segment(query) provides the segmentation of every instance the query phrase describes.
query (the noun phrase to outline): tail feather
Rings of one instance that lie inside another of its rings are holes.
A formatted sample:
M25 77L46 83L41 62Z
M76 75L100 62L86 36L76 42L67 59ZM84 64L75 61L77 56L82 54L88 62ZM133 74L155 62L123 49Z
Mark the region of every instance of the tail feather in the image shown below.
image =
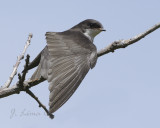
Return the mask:
M37 61L40 61L38 66L36 70L30 79L31 80L36 80L41 78L42 77L45 79L47 79L48 75L49 63L49 55L47 47L45 47L42 51L39 58L41 59Z
M36 80L41 78L41 64L39 64L38 67L30 79L31 80Z

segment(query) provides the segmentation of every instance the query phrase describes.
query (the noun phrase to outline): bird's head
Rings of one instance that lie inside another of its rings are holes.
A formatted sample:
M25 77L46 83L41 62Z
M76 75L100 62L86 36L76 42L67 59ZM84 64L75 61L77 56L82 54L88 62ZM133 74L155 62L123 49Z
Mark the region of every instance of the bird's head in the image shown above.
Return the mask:
M105 31L106 31L103 27L103 25L98 21L92 19L88 19L86 20L85 20L81 22L72 28L73 29L79 30L92 41L93 41L94 37L100 33L100 32Z

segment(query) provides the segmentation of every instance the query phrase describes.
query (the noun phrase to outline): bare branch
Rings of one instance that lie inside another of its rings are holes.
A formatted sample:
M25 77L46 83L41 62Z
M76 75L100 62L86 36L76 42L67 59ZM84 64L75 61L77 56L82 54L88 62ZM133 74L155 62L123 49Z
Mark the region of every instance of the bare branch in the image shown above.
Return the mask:
M3 98L14 94L18 94L22 91L25 91L30 88L37 85L45 80L42 78L41 79L36 81L24 82L23 85L18 84L11 86L13 87L5 88L0 88L0 98ZM19 83L18 81L17 83Z
M20 59L21 61L24 57L24 53L25 55L26 50L30 44L31 38L32 38L32 34L29 34L29 36L23 51L21 55L18 57L15 67L14 65L14 69L9 79L4 86L0 88L0 98L1 98L14 94L18 94L22 91L26 91L26 93L27 93L38 102L40 108L41 107L42 107L50 118L53 119L54 117L54 115L48 111L46 107L39 101L38 97L37 97L28 89L31 88L33 86L34 86L45 80L44 78L40 78L39 80L31 81L26 81L25 83L25 77L28 71L27 68L28 70L29 60L30 56L28 54L25 60L26 63L25 64L24 69L21 76L20 72L18 75L19 80L16 85L13 86L9 88L10 85L13 79L17 72L17 69L20 63Z
M13 94L19 94L20 92L21 90L22 92L22 89L18 87L16 86L18 85L13 85L12 87L8 88L0 88L0 98L3 98L9 96Z
M40 108L41 107L42 107L50 118L53 119L54 117L54 115L48 111L46 107L39 101L38 97L36 97L29 89L25 91L27 92L25 93L27 93L38 102Z
M127 46L132 44L140 40L152 32L159 28L160 28L160 23L159 23L155 25L154 26L143 33L140 34L132 38L125 40L121 40L115 41L105 48L99 51L98 53L98 57L99 57L105 54L112 52L115 52L113 51L120 48L124 48L127 47Z
M18 74L19 82L16 84L20 86L21 84L22 86L25 80L25 77L27 73L27 70L26 70L22 73L22 77L20 73ZM25 64L24 69L27 69L28 68L29 60L30 56L28 54L25 60L26 63Z
M44 81L46 79L42 78L38 80L32 81L25 81L25 77L28 70L26 70L28 66L29 62L29 60L30 56L28 54L25 60L26 64L25 62L24 71L21 76L21 74L18 74L19 81L18 81L16 85L13 85L13 86L9 88L5 88L1 87L0 90L0 98L1 98L14 94L19 94L21 90L22 91L25 91L30 88Z
M0 98L4 97L14 94L18 93L17 94L21 93L19 92L22 91L26 91L26 93L27 93L38 102L40 108L41 107L42 107L50 118L53 119L54 117L55 116L51 114L53 113L50 113L44 105L39 101L38 97L37 97L28 89L31 87L35 85L37 84L35 83L39 84L39 82L41 82L45 80L45 79L42 78L38 80L26 82L23 82L25 81L25 77L28 70L25 70L28 68L29 60L30 56L28 54L25 60L24 72L23 71L22 76L19 72L18 76L19 80L16 85L11 88L1 88L0 91ZM25 84L26 83L26 86Z
M33 35L31 34L29 34L28 39L25 46L23 51L21 55L19 56L18 56L16 64L15 64L12 72L9 78L3 87L4 88L8 88L10 85L14 77L17 73L17 71L18 67L21 62L20 62L24 57L26 51L29 45L30 45L31 39Z
M48 115L52 118L54 117L47 109L38 99L29 89L30 88L44 81L46 79L42 78L38 80L33 81L29 81L25 82L25 77L28 70L27 71L27 67L29 63L29 56L27 56L26 60L26 64L23 71L22 75L19 74L19 80L15 86L9 87L17 71L17 69L20 63L20 60L24 58L24 55L28 46L29 46L32 35L29 35L29 37L21 56L19 56L17 61L14 67L14 69L9 79L4 86L5 87L0 88L0 98L6 97L11 95L14 94L18 94L22 91L25 91L27 93L38 102L39 106L43 108L47 114ZM105 48L99 51L98 53L98 57L111 52L115 52L113 51L120 48L124 48L138 41L146 36L157 29L160 28L160 23L159 23L157 24L143 33L140 34L134 37L127 40L123 40L115 41Z

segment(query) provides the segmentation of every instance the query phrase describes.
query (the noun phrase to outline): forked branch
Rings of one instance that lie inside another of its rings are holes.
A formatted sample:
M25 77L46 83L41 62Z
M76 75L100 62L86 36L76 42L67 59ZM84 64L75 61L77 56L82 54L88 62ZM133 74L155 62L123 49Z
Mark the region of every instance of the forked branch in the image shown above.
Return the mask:
M24 71L21 76L19 73L19 80L16 85L14 85L11 87L9 87L13 79L16 74L18 66L19 66L20 62L24 57L24 55L28 46L29 46L32 35L30 34L28 38L27 42L24 49L22 53L18 58L13 70L12 74L10 75L9 79L5 84L4 86L0 88L0 98L6 97L11 95L14 94L18 94L22 91L25 91L27 93L38 102L39 106L43 108L49 117L52 118L54 117L47 109L39 100L29 89L45 80L42 78L38 80L34 81L30 81L26 83L25 81L25 77L27 72L27 67L29 63L29 56L27 56L26 61L25 68L24 66ZM120 40L112 42L110 45L103 49L98 52L98 57L102 56L108 53L113 52L117 49L122 48L124 48L136 42L137 42L143 38L157 29L160 28L160 23L159 23L155 25L154 26L143 33L140 34L132 38L125 40Z
M21 60L23 59L27 49L30 44L31 40L31 38L34 36L30 33L28 37L28 39L25 46L23 51L21 55L17 57L17 59L16 64L15 64L12 72L9 78L3 87L4 88L8 88L10 85L15 75L17 74L17 70Z

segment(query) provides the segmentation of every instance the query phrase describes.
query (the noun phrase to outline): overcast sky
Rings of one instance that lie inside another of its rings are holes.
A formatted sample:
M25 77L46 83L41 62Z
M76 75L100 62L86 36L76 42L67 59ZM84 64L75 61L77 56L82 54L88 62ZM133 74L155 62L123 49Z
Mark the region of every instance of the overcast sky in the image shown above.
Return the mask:
M96 67L87 74L87 75L76 92L67 103L54 113L55 119L52 120L46 116L43 109L38 107L37 102L24 92L22 92L18 95L14 95L1 99L0 100L0 117L1 127L9 128L13 127L18 128L33 128L37 127L42 128L46 127L61 128L160 128L160 62L159 58L160 52L160 28L135 44L123 49L116 50L115 53L110 53L99 58ZM46 44L45 37L45 33L48 31L52 31L56 32L66 30L83 20L88 19L95 19L101 22L107 31L100 34L95 38L94 42L99 50L110 44L113 41L121 39L127 39L147 30L149 28L160 21L160 0L136 0L132 1L126 0L56 0L13 0L6 0L2 2L1 0L0 5L0 56L1 60L0 67L0 85L4 84L8 78L16 61L17 56L22 52L25 43L30 32L33 33L33 38L27 52L31 56L31 60L33 60ZM31 89L48 108L48 100L49 94L48 87L48 83L45 82ZM24 59L18 69L18 73L22 71L24 63ZM34 70L32 70L27 75L27 79L31 76ZM13 84L18 80L16 75Z

